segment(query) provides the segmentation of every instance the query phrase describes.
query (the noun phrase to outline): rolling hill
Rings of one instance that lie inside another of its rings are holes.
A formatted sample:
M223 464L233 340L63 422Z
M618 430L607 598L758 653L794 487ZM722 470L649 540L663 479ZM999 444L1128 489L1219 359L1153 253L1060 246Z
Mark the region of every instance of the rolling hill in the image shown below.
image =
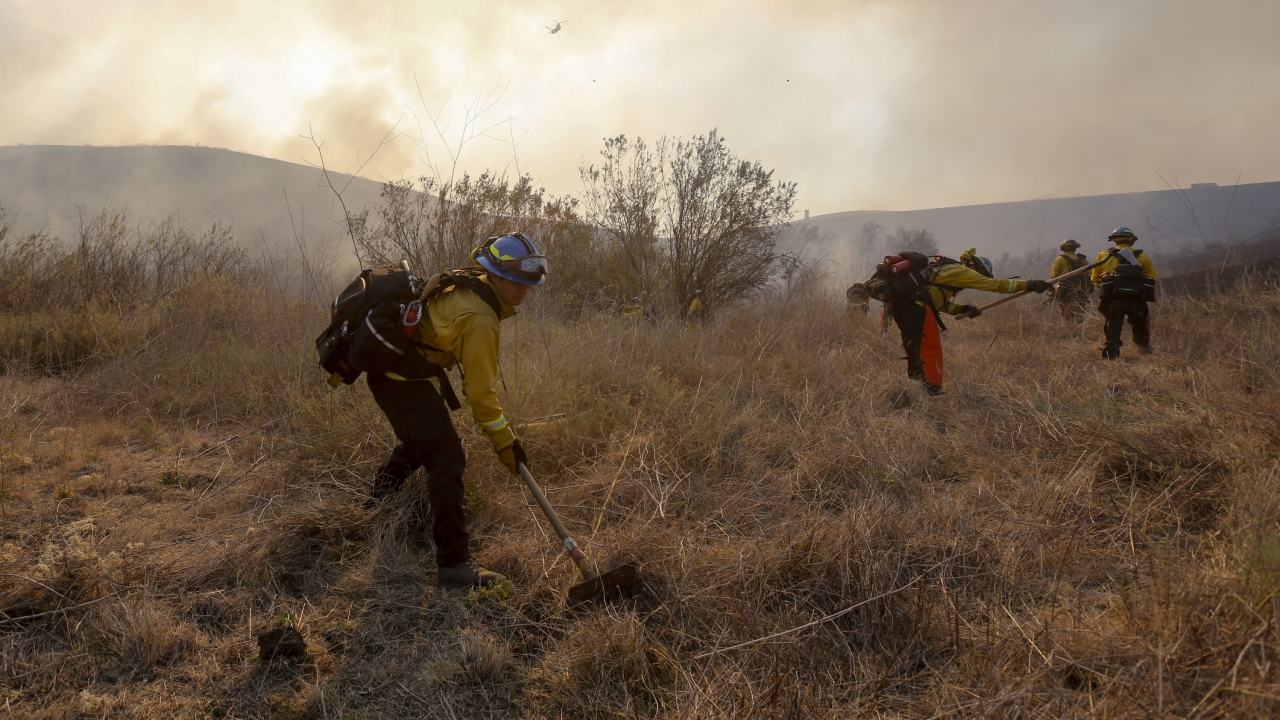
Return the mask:
M1280 226L1280 181L1232 186L1196 185L1188 189L1048 199L904 211L852 211L815 216L797 223L821 229L829 250L855 236L866 223L875 222L890 230L900 227L932 229L943 253L958 253L970 247L980 248L984 254L995 256L1003 252L1020 253L1030 249L1055 246L1069 237L1081 241L1085 252L1095 252L1107 246L1106 235L1117 226L1128 225L1140 236L1139 246L1155 255L1167 257L1202 251L1206 243L1247 242Z
M179 212L189 221L230 223L244 240L290 233L290 207L296 222L305 222L310 228L330 227L330 218L342 218L333 190L324 185L321 171L313 167L217 148L182 146L145 146L109 147L26 145L0 147L0 205L18 213L17 229L23 231L45 226L61 237L72 237L79 208L94 214L106 206L128 209L131 217L141 220ZM353 212L379 198L380 182L331 173L335 186L351 182L343 195Z
M324 185L321 172L313 167L219 148L180 146L105 147L28 145L0 147L0 205L18 213L20 231L44 226L64 238L72 237L79 208L93 214L107 205L126 208L138 220L179 212L190 221L230 223L244 241L290 234L290 208L295 223L305 223L310 230L333 230L332 219L342 217L333 192ZM1082 242L1087 253L1106 247L1106 233L1118 225L1129 225L1141 235L1140 247L1187 272L1195 270L1204 255L1205 243L1243 242L1276 232L1280 225L1280 181L1229 186L1196 185L1188 189L1034 200L906 211L862 210L821 215L797 221L796 226L822 229L815 250L836 258L849 256L840 250L866 223L875 222L890 230L900 227L931 229L945 254L976 246L989 256L1052 247L1070 236ZM354 212L379 200L380 182L333 173L335 185L351 182L343 196Z

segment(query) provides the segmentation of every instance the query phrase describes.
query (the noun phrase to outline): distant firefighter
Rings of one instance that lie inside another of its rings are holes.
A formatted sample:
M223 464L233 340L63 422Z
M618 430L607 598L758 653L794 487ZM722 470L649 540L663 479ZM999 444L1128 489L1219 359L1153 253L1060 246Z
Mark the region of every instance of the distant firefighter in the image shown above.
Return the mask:
M635 321L642 320L645 315L640 296L634 296L629 304L624 304L623 309L623 317Z
M1129 321L1134 342L1141 354L1152 353L1150 321L1148 303L1154 301L1157 277L1150 257L1141 250L1131 249L1138 237L1129 228L1122 226L1111 233L1109 239L1117 245L1099 254L1096 260L1105 262L1092 270L1091 280L1100 290L1098 309L1105 319L1103 357L1114 360L1120 358L1121 337L1125 320Z
M848 288L846 292L846 298L848 302L848 306L851 313L867 316L868 312L870 298L864 283L855 283Z
M697 289L694 296L687 310L687 323L691 326L701 321L704 317L705 310L702 295L702 289Z
M1087 274L1082 274L1058 284L1054 292L1054 300L1061 316L1065 320L1082 323L1087 313L1088 303L1093 291L1093 286ZM1051 280L1067 273L1085 267L1089 262L1085 256L1076 252L1081 245L1072 238L1059 245L1063 253L1054 259L1050 273Z

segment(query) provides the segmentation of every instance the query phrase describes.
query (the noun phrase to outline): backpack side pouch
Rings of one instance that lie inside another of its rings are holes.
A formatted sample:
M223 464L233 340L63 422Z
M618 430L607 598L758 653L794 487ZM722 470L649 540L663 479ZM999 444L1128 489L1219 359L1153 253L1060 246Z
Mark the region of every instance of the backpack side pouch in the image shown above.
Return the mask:
M427 360L417 349L414 341L401 332L399 322L402 311L400 304L394 301L386 301L373 307L356 323L347 352L347 358L353 366L370 374L381 374L392 373L410 380L427 378L435 374L438 368Z

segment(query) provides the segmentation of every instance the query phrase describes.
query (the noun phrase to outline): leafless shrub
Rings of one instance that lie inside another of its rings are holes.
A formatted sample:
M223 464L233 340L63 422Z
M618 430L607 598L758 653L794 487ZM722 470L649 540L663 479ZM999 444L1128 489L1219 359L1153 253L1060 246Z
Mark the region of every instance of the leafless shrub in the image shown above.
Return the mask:
M126 211L107 208L94 215L80 213L75 240L68 245L39 231L17 239L10 238L4 209L0 206L0 263L4 313L13 314L62 307L81 307L91 303L126 308L161 298L193 278L224 275L246 280L254 271L245 251L234 242L230 229L216 223L201 231L174 214L155 222L130 225Z
M602 165L581 167L587 220L613 243L629 288L656 301L650 304L670 310L685 308L700 289L704 302L717 307L756 295L774 280L781 258L775 250L775 236L791 215L796 191L794 183L776 182L760 163L742 160L733 154L716 131L684 141L662 138L653 149L639 139L632 143L623 136L606 139Z

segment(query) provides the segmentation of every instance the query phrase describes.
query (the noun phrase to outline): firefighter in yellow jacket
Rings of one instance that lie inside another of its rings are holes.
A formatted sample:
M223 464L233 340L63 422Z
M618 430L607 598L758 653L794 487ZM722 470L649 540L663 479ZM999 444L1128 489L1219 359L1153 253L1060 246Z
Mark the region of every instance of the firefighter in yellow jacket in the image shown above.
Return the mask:
M1059 284L1054 290L1054 300L1063 319L1079 323L1083 322L1093 288L1089 278L1082 273ZM1069 238L1060 245L1062 252L1053 262L1050 273L1050 280L1087 266L1088 261L1084 255L1076 252L1081 243Z
M517 463L527 463L527 456L506 420L496 392L501 321L512 317L533 286L544 283L548 265L531 240L518 232L492 238L473 253L473 260L486 272L469 282L450 285L431 299L413 340L428 361L445 369L460 365L463 373L462 385L476 425L488 437L500 462L518 476ZM440 377L410 381L397 376L369 374L368 384L378 405L390 422L399 442L378 472L373 489L374 502L395 494L405 479L420 467L425 468L433 515L433 539L437 549L438 583L445 588L462 588L499 582L505 578L471 560L463 510L465 454L445 404Z
M963 253L959 262L937 255L930 262L927 275L915 298L894 299L887 305L900 331L907 356L908 376L922 382L930 395L941 395L943 382L943 355L940 333L944 328L937 314L942 311L950 315L973 318L982 313L976 306L956 304L955 297L963 288L1007 294L1030 290L1041 294L1052 287L1044 280L995 279L992 264L988 258L977 256L974 248Z
M1134 342L1141 354L1152 353L1150 319L1148 303L1155 300L1155 286L1158 279L1152 261L1145 252L1131 248L1138 238L1128 227L1122 226L1111 233L1109 238L1116 246L1097 255L1096 261L1105 261L1091 271L1091 280L1100 290L1098 309L1105 319L1103 357L1112 360L1120 358L1121 337L1125 320L1129 322Z
M702 297L702 289L697 289L686 313L686 322L688 326L692 327L703 320L704 316L704 305Z

